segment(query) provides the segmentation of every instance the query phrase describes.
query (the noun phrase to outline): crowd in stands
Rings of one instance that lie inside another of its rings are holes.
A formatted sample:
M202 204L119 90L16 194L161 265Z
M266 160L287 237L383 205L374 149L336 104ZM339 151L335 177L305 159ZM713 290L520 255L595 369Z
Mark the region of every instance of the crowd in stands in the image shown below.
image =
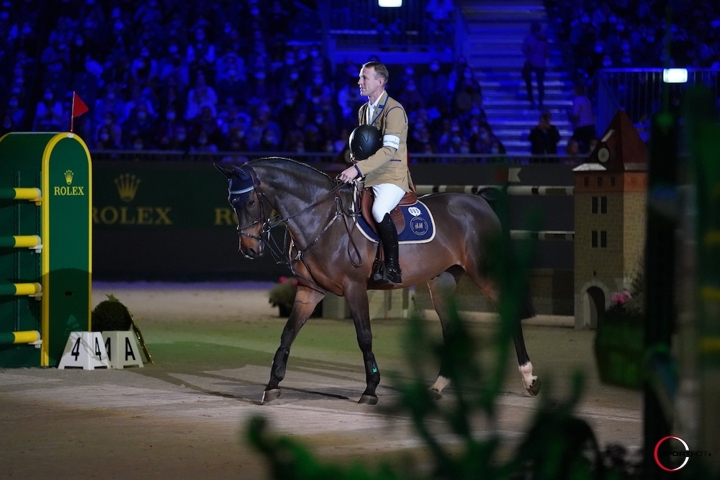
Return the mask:
M663 0L578 0L574 1L544 0L549 15L554 21L552 27L559 41L568 47L568 61L572 63L579 78L588 81L599 68L626 68L663 67L665 55L666 9L668 2ZM717 30L720 20L720 8L716 2L694 2L676 1L672 3L671 20L672 39L670 51L671 66L691 68L720 68L720 34Z
M357 111L362 102L357 84L360 64L350 60L333 65L323 50L318 15L304 3L290 0L195 1L151 0L56 0L39 9L37 0L2 0L0 7L0 34L7 40L0 45L0 61L7 66L0 74L1 134L11 131L66 131L70 124L71 92L76 91L91 110L75 121L75 129L93 150L139 150L307 152L341 152L357 122ZM403 103L409 116L410 132L408 140L410 153L504 154L503 142L494 135L482 109L482 88L463 57L448 65L436 59L427 64L390 65L389 93ZM601 67L657 66L662 57L663 5L659 0L580 0L573 2L545 1L558 39L570 46L576 70L585 82ZM718 15L712 2L675 2L673 57L679 66L716 67L720 61L720 45L712 21ZM441 11L452 12L450 1L431 0L428 5L427 25L448 23Z
M75 131L85 139L90 149L280 152L340 152L345 148L350 133L357 124L357 110L363 102L357 83L361 65L350 60L333 66L321 49L320 28L315 11L303 16L304 5L286 0L212 1L175 2L168 0L112 0L58 1L44 46L39 32L46 18L31 8L33 1L12 2L4 0L0 9L0 33L10 40L1 56L13 70L7 79L3 133L11 130L62 131L69 129L71 92L76 91L91 110L75 121ZM411 126L410 149L415 152L486 153L499 150L499 141L494 137L482 111L482 90L463 57L453 65L434 60L417 71L413 64L391 66L390 93L405 105ZM34 106L28 79L41 79L35 90L39 99ZM435 9L428 9L428 20L437 21Z

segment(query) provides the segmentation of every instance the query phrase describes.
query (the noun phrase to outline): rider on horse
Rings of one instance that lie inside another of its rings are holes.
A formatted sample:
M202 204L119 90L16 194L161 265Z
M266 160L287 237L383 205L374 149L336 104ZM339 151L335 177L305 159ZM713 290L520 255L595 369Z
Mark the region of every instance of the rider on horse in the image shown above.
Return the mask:
M360 125L370 125L376 127L382 135L382 147L375 152L368 152L357 148L353 151L352 141L350 147L352 160L354 164L339 175L341 181L348 183L359 177L365 177L365 187L372 187L375 199L372 209L372 213L383 249L384 257L384 268L373 272L373 280L378 285L402 284L401 272L399 262L398 233L389 213L396 207L406 192L413 191L413 186L408 167L407 143L408 119L403 106L388 95L385 89L389 76L386 66L378 62L367 62L361 68L358 84L362 95L368 97L368 102L360 108L358 116Z

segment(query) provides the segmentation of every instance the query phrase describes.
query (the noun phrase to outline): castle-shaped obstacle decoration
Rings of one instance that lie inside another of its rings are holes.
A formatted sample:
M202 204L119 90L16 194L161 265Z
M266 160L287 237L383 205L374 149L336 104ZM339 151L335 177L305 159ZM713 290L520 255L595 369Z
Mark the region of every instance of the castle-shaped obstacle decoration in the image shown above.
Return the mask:
M90 154L84 142L73 133L10 133L0 139L0 367L57 366L71 331L89 331L91 306L91 221L92 199Z
M618 111L595 149L584 164L574 169L575 175L575 211L574 276L575 294L574 307L576 328L596 328L598 319L609 305L612 293L630 287L633 275L643 268L641 263L645 241L645 216L647 189L647 148L626 113Z

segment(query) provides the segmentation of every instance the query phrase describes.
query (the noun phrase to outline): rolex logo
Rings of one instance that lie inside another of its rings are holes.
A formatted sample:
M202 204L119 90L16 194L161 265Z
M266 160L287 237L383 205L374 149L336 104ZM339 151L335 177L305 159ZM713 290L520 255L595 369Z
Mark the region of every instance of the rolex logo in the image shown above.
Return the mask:
M64 177L67 185L71 185L73 180L74 174L72 170L66 170L64 174Z
M134 174L125 173L115 178L114 182L116 186L121 200L125 202L131 202L134 198L141 180L136 178Z

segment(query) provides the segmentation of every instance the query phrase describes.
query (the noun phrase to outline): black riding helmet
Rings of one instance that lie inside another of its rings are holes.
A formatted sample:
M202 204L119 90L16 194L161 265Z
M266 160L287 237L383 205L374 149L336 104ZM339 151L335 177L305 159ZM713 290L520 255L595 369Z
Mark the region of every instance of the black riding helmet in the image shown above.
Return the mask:
M356 160L365 160L379 150L382 146L382 139L381 132L375 127L371 125L361 125L353 130L349 138L349 147Z

